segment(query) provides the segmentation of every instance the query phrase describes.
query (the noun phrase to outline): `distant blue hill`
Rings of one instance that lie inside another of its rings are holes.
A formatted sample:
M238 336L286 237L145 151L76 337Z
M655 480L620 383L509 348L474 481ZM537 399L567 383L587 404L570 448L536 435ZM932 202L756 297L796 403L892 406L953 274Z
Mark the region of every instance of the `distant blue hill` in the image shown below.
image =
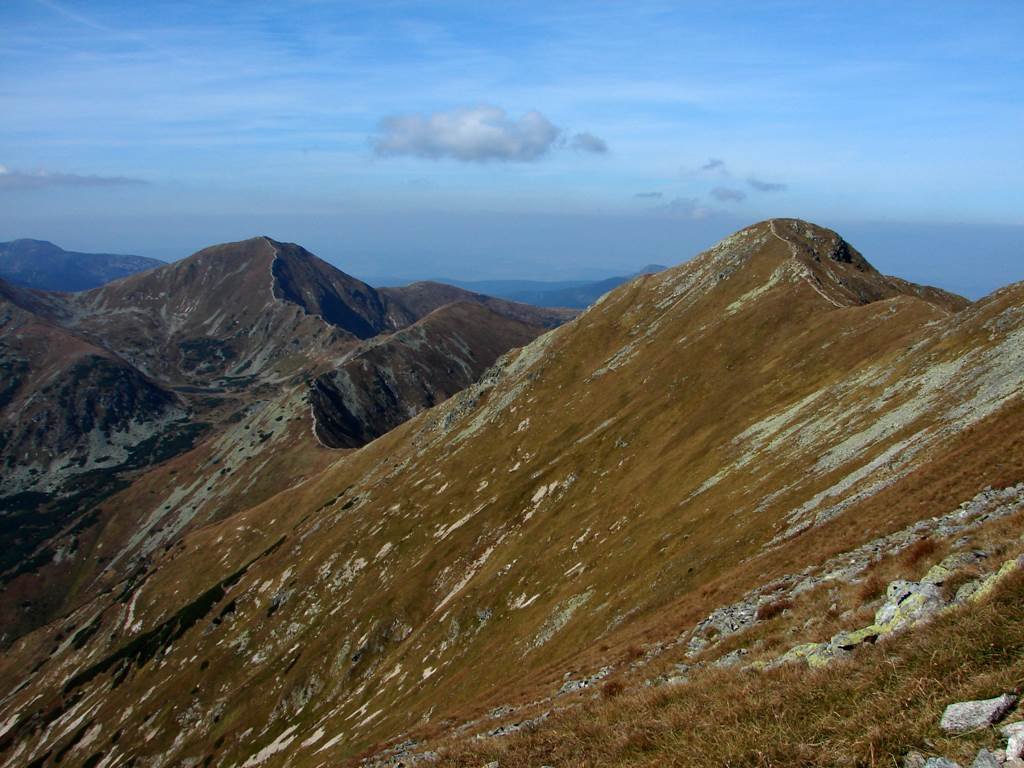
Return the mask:
M581 309L587 307L605 293L632 279L638 275L655 273L666 269L664 265L650 264L632 275L612 277L595 281L580 280L572 281L491 280L473 281L440 278L436 281L445 283L498 298L544 307L564 307Z
M48 241L27 239L0 243L0 278L14 284L35 289L71 292L87 290L136 273L163 266L164 262L150 258L132 255L101 254L69 252Z

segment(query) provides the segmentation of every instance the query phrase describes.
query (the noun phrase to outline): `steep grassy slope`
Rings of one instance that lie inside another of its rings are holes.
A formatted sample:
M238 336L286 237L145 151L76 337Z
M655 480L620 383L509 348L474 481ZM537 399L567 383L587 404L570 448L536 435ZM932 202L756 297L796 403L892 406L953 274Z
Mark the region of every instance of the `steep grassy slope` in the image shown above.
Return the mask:
M486 731L507 719L533 717L572 695L568 682L686 659L712 659L733 649L734 637L702 621L715 609L812 577L820 580L808 599L825 600L846 563L888 554L875 539L915 528L922 520L952 512L990 485L1014 485L1022 479L1024 287L1010 288L976 304L879 275L838 235L802 222L778 219L743 230L687 264L622 286L578 318L503 359L477 384L283 491L192 531L171 547L152 551L146 573L19 641L0 662L3 679L16 680L0 709L7 764L85 764L328 765L386 741ZM834 630L810 614L804 632Z

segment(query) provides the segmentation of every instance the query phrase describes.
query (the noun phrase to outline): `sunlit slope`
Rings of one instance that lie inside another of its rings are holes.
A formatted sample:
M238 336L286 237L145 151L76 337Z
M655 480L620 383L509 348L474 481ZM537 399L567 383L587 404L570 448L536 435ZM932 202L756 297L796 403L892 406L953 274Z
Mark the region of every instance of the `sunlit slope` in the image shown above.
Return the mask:
M65 627L53 626L21 641L5 660L5 678L43 662L3 707L12 765L64 747L81 731L61 764L81 764L94 754L116 766L137 755L221 765L322 765L405 733L443 732L498 705L528 701L557 692L565 673L619 664L637 639L673 641L708 611L761 584L940 510L922 509L914 493L922 473L949 462L952 451L998 451L978 428L1016 407L1022 378L1022 290L1015 286L971 307L957 297L883 277L833 233L802 222L777 219L748 228L684 265L625 284L573 322L506 356L482 381L280 495L195 532L156 558L150 577L79 612ZM992 481L983 462L949 488L949 509Z

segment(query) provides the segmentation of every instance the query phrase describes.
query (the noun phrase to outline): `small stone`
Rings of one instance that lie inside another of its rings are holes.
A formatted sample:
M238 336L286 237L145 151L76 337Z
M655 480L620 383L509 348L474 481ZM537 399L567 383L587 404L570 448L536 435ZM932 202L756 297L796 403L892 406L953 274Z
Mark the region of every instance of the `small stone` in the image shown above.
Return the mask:
M1001 764L996 755L986 748L981 748L977 754L972 764L971 768L1000 768Z
M1006 756L1007 760L1024 757L1024 733L1016 733L1008 739L1006 750Z
M1013 722L1005 724L1000 727L1000 733L1006 738L1010 738L1015 735L1024 731L1024 721Z
M905 756L902 764L902 768L923 768L927 759L921 753L912 751Z
M957 763L944 757L933 757L925 761L923 768L961 768L961 766Z
M947 733L962 733L991 725L1004 718L1014 706L1017 700L1015 696L1009 693L992 699L957 703L949 705L944 712L940 724L940 728Z
M1024 753L1024 722L1015 722L1003 726L1000 730L1002 734L1008 741L1005 752L1005 756L1008 761L1021 758Z

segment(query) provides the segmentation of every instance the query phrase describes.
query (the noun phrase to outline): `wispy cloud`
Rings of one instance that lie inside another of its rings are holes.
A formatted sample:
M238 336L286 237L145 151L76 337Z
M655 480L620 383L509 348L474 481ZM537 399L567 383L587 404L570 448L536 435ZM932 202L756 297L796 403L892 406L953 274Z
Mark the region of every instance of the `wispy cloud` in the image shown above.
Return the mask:
M705 164L701 166L700 170L707 171L720 170L724 172L725 168L725 163L723 160L716 158L710 158Z
M76 174L45 171L41 170L28 172L10 169L0 164L0 190L6 189L11 190L34 189L52 187L83 187L135 185L147 184L146 180L120 176L83 175Z
M657 209L659 212L672 218L691 220L699 220L706 219L715 214L715 210L703 204L699 198L693 197L677 197Z
M641 192L635 193L634 197L640 199L659 199L663 198L663 192L652 191L654 192Z
M572 148L577 151L598 154L605 154L609 151L607 143L602 139L588 132L581 132L573 136L571 143Z
M711 190L710 194L716 199L723 202L738 202L746 199L746 193L739 189L724 187L716 187Z
M772 192L787 190L787 185L783 183L771 182L761 180L754 177L747 178L748 185L759 192Z
M380 123L378 135L372 138L372 146L377 154L383 156L412 156L432 159L449 158L467 162L505 161L510 162L527 162L539 159L551 149L562 131L538 111L530 111L514 121L503 109L488 104L427 115L398 115L384 118Z

